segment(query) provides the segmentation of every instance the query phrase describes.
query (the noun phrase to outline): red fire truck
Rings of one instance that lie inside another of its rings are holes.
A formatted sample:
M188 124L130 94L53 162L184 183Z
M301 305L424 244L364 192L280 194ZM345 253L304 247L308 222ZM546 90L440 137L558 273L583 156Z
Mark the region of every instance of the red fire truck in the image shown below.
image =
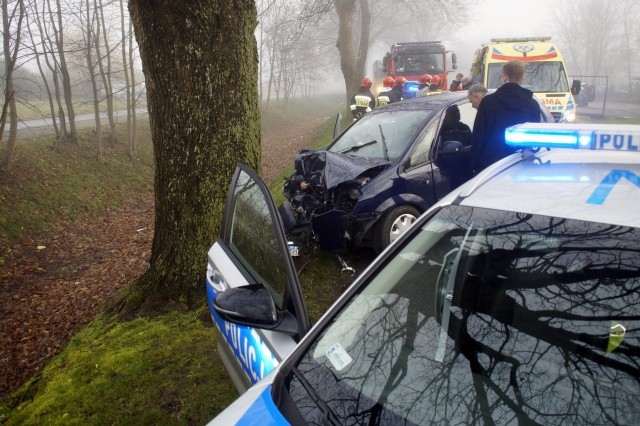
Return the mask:
M404 98L415 97L418 85L418 79L422 74L438 75L441 80L441 89L447 91L449 86L447 74L457 69L457 62L455 53L452 51L447 51L444 45L441 41L427 41L423 42L401 42L392 45L390 51L386 53L383 58L382 65L386 76L391 76L393 77L402 76L406 78L408 82L404 88ZM447 54L451 54L451 70L448 69Z

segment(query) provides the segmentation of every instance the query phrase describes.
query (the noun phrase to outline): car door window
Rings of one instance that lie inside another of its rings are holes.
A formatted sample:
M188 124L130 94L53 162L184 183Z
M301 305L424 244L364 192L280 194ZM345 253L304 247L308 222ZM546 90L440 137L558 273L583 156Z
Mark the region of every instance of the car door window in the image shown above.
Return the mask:
M270 209L266 199L257 182L242 169L238 176L237 183L233 190L234 194L227 219L225 232L223 238L225 243L255 281L266 286L270 291L278 308L282 309L287 280L286 263L285 255L279 246L277 235L277 227L276 218Z
M476 110L471 105L469 101L461 104L448 106L443 113L439 139L439 150L450 151L456 151L462 148L470 146L471 142L471 135L476 114Z
M429 161L429 153L431 149L436 133L437 129L437 123L431 123L426 131L422 136L419 141L415 146L409 158L407 166L409 168L417 167Z

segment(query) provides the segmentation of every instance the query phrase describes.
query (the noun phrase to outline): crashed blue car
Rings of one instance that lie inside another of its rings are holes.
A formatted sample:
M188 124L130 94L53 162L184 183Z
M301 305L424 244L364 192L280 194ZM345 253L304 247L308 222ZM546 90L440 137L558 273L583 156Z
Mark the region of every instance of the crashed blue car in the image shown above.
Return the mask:
M279 209L288 237L305 241L312 240L325 249L335 251L369 246L379 252L405 231L419 215L451 191L472 177L472 171L469 165L470 140L476 113L467 97L467 90L407 100L376 109L355 122L334 139L325 149L316 151L303 150L295 158L295 171L284 183L284 194L286 201ZM543 114L542 121L554 121L546 109L541 107Z

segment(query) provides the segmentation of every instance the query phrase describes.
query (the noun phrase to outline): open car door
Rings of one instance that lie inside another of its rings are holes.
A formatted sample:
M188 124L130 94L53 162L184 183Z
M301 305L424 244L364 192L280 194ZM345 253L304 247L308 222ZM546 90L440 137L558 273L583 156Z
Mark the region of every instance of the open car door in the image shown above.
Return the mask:
M206 284L208 303L216 327L218 352L236 387L242 392L265 376L289 354L296 344L309 330L309 321L295 267L289 252L281 219L266 186L256 173L246 165L238 164L231 183L225 207L220 236L208 253Z

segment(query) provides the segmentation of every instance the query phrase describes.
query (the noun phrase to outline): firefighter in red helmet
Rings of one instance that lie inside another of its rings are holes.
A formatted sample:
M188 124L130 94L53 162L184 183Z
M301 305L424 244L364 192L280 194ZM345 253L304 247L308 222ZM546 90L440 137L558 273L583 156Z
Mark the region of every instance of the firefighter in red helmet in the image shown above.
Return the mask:
M371 89L373 82L370 78L364 77L361 81L359 89L353 96L351 102L350 109L354 120L361 118L366 113L375 108L375 98L371 91Z
M426 94L429 90L432 77L430 74L422 74L418 80L419 83L418 88L416 93L416 97L419 97L427 95Z
M383 86L380 92L377 97L378 107L384 106L390 103L390 92L395 84L395 80L390 76L386 76L383 81Z
M441 87L441 79L438 75L434 75L431 80L429 91L430 94L442 92Z

